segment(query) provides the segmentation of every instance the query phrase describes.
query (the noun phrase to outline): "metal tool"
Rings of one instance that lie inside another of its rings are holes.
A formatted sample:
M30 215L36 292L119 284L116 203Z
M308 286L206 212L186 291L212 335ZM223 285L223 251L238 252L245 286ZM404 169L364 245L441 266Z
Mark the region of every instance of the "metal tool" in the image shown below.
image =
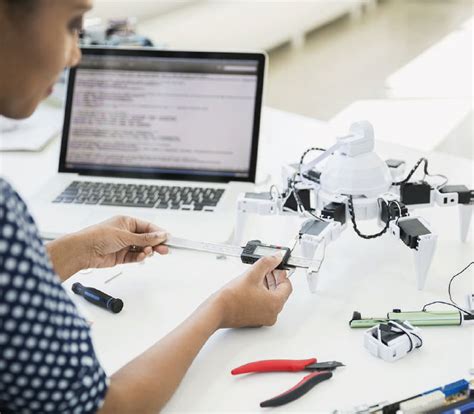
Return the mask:
M284 254L280 268L317 268L320 261L312 259L294 256L291 255L291 251L288 247L264 244L258 240L254 240L247 242L246 246L242 247L233 245L196 241L170 236L164 245L174 248L185 249L221 255L241 258L242 262L252 264L261 257L274 254L278 252L283 252Z
M344 366L341 362L335 361L317 362L316 358L304 360L267 360L252 362L241 366L232 370L230 374L235 375L251 373L272 372L291 372L310 371L312 373L304 377L300 382L290 389L270 399L264 401L260 403L260 407L275 407L283 405L298 399L309 391L316 385L332 377L332 373L336 368Z

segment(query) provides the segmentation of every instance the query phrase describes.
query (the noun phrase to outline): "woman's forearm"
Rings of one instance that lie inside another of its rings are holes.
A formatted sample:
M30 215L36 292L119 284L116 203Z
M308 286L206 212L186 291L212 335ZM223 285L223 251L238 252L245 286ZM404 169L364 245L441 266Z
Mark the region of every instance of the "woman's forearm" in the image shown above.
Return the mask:
M71 276L86 267L84 260L85 254L81 251L83 244L78 233L72 233L46 243L46 248L55 271L63 282Z
M213 296L204 303L185 321L169 334L142 354L115 373L112 377L105 401L100 413L158 413L173 394L196 356L208 339L220 326L222 321L221 298Z

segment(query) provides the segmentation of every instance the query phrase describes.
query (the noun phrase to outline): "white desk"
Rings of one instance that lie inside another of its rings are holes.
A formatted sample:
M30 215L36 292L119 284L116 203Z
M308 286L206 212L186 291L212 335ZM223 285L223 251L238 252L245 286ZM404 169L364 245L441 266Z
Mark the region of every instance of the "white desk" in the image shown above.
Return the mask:
M473 366L474 332L473 326L430 328L423 329L424 347L395 363L387 363L370 356L363 347L363 330L352 330L347 326L353 310L358 310L368 316L379 316L395 307L414 311L431 300L445 299L449 277L473 259L473 243L459 243L457 208L438 208L421 212L439 234L439 242L425 290L421 293L416 290L412 252L401 242L386 236L371 242L357 238L350 228L337 242L328 246L317 295L309 294L303 273L292 275L294 291L276 325L271 328L219 331L207 344L197 358L164 412L260 412L259 402L289 388L303 377L305 373L275 373L233 377L229 370L244 363L260 359L317 357L321 360L340 360L348 366L336 371L332 379L319 385L301 399L275 410L281 412L323 412L386 400L396 400L468 376L468 369ZM118 315L109 314L75 297L93 322L93 336L98 354L107 372L111 374L163 336L179 323L212 292L247 268L236 260L218 260L211 255L174 250L169 256L149 259L146 263L124 266L122 275L105 285L103 281L116 271L105 270L76 275L67 285L77 279L124 299L125 309ZM332 141L327 128L317 121L267 108L264 112L259 169L261 179L267 172L278 179L280 164L297 159L306 147L314 145L328 146ZM22 191L28 195L56 169L57 142L39 154L1 154L2 172ZM275 217L255 219L246 236L270 242L286 241L297 232L297 224L288 218ZM429 157L431 171L448 175L452 183L463 183L472 187L473 162L437 153L423 153ZM377 148L382 157L403 158L410 164L420 156L420 152L389 143L377 142ZM462 304L466 293L474 291L471 274L467 273L453 283L453 294ZM360 226L368 231L374 230L369 223Z

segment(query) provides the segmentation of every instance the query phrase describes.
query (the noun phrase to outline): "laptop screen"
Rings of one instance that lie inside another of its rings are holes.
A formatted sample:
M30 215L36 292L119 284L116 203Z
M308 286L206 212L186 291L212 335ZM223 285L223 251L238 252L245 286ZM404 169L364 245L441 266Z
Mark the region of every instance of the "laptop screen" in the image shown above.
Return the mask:
M83 56L79 66L71 70L69 83L59 171L97 175L213 181L254 181L265 59L263 54L180 52L150 50L96 49L83 49Z

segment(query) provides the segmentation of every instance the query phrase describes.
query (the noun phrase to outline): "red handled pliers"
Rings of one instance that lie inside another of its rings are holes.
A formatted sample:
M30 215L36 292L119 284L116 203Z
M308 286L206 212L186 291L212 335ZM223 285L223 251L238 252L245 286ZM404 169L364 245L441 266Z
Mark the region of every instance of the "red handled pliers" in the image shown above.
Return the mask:
M345 366L341 363L336 361L330 361L317 363L317 358L312 358L305 360L265 360L248 363L232 370L232 375L261 372L288 372L311 371L316 371L306 376L298 383L294 387L275 397L267 400L260 403L260 407L274 407L283 405L295 400L310 391L313 387L319 383L332 378L332 371L338 367Z

